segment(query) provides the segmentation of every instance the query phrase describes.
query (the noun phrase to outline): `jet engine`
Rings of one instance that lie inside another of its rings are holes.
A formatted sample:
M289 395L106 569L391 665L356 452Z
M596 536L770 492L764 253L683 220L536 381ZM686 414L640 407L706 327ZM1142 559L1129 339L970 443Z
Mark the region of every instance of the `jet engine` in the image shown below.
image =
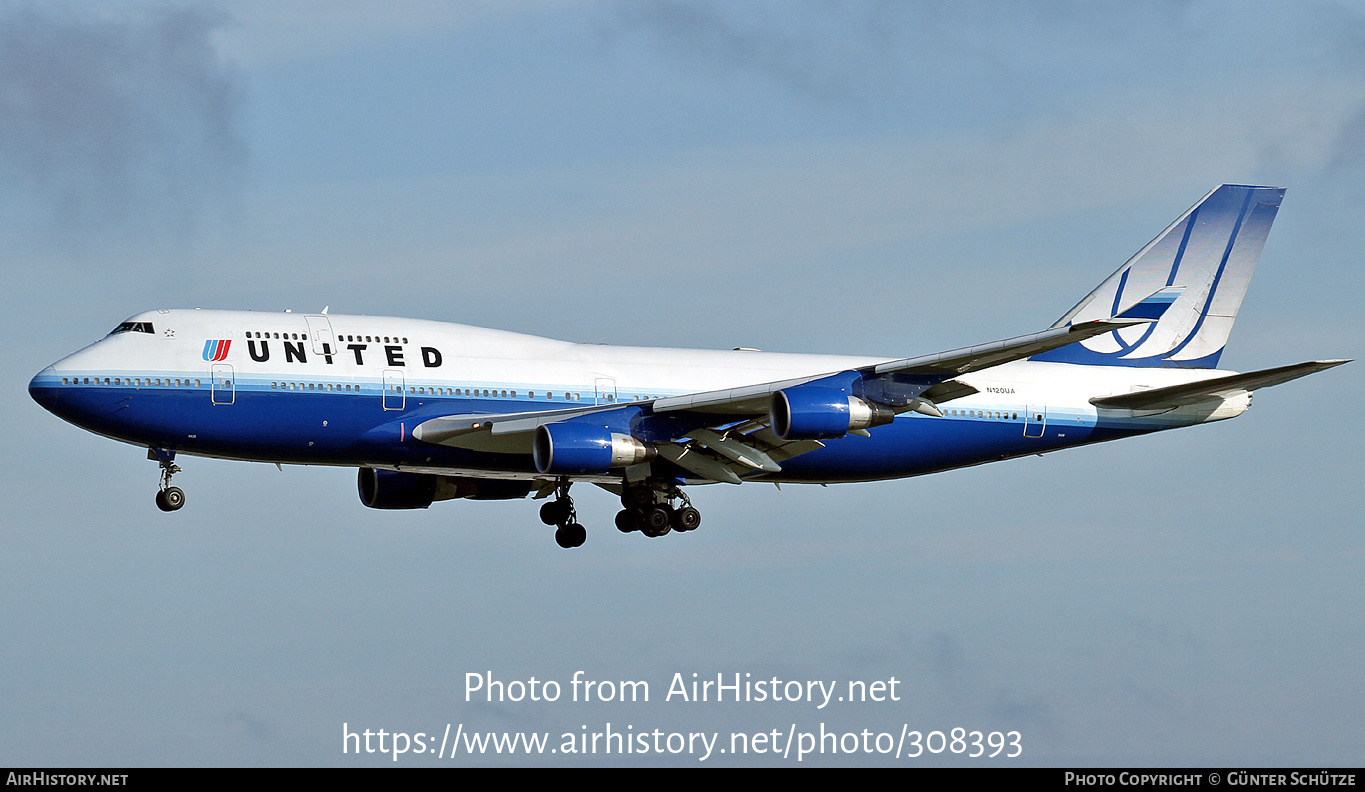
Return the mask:
M429 507L435 498L438 476L364 468L359 468L358 489L361 502L367 507L379 509L423 509Z
M533 455L536 468L540 473L581 474L606 473L609 469L626 467L650 460L657 454L655 448L631 436L613 431L606 427L580 423L561 422L543 425L537 428L533 445Z
M434 501L461 498L476 500L520 499L528 495L533 487L532 481L469 478L444 476L364 468L359 468L358 489L361 502L367 507L379 509L427 509Z
M895 413L891 408L850 395L841 390L817 386L800 386L776 391L772 397L769 415L773 432L782 440L813 440L841 438L851 431L892 423Z

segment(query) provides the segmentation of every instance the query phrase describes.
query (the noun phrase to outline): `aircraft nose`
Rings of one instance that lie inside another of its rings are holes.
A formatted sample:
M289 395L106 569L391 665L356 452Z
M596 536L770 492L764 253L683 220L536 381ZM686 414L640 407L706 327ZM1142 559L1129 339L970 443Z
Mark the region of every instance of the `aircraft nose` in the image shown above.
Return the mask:
M28 387L29 394L33 400L46 409L53 411L58 399L59 390L56 386L58 381L54 367L49 366L32 378Z

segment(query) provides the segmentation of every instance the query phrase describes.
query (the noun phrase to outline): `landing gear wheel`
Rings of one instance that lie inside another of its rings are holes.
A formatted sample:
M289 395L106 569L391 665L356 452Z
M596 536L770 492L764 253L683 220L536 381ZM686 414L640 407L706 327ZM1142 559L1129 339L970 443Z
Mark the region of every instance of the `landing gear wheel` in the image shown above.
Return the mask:
M694 530L700 525L701 519L700 511L690 506L686 506L676 511L674 518L674 528L680 532L685 532Z
M631 509L624 509L616 513L615 522L616 527L623 533L629 533L641 529L642 518L638 511Z
M561 525L567 522L570 515L571 503L564 498L544 503L540 508L539 517L547 525Z
M169 487L158 492L155 499L158 507L163 511L169 512L178 510L184 506L185 498L183 491L177 487Z
M665 504L649 510L645 515L642 531L647 537L662 537L671 531L673 519L673 509Z
M180 472L181 468L173 463L174 451L165 449L149 449L147 458L158 460L161 471L159 490L155 498L156 504L160 510L167 512L175 511L183 507L185 499L184 493L180 488L171 486L172 476L176 473Z
M560 547L567 549L578 547L584 544L586 540L586 529L581 524L575 523L569 523L558 528L555 534L555 540Z

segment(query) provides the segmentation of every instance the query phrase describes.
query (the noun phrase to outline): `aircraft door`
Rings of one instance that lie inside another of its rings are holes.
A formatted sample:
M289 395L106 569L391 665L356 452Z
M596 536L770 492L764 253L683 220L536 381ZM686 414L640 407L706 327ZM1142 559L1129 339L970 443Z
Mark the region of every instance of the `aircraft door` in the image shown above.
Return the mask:
M1023 436L1030 438L1041 438L1046 427L1047 412L1045 403L1026 406L1024 430Z
M313 353L321 355L332 355L335 348L329 319L322 315L305 316Z
M403 372L396 370L390 369L384 371L383 410L403 410L405 406L405 384Z
M235 401L234 368L229 364L213 364L210 381L212 403L216 405L232 405Z
M615 380L611 378L597 378L594 380L597 405L612 404L617 402L616 385Z

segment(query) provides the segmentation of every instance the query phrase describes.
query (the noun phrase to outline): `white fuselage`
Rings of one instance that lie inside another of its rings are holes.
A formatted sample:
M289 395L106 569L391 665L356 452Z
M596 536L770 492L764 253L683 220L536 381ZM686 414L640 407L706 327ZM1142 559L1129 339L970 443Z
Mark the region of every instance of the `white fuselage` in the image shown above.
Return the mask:
M651 400L847 370L882 362L883 358L613 346L570 342L441 322L380 317L185 310L139 313L120 326L127 328L57 362L34 380L58 393L80 391L89 395L60 415L94 431L139 445L177 447L190 454L276 461L393 466L392 460L368 457L339 432L304 429L319 421L359 436L380 423L452 413L504 413ZM961 445L920 459L916 450L880 450L883 466L839 462L859 440L841 440L811 457L827 461L807 470L795 464L792 480L859 480L907 475L1137 433L1231 417L1243 411L1250 399L1244 395L1217 406L1149 414L1097 410L1090 398L1195 381L1227 371L1113 367L1018 361L957 378L978 392L943 404L943 419L908 413L871 433L889 443L907 430L932 431L937 439L949 424L963 428ZM526 472L504 460L488 460L491 475ZM478 470L468 461L434 462L425 469ZM1004 444L995 449L968 428L985 426Z

